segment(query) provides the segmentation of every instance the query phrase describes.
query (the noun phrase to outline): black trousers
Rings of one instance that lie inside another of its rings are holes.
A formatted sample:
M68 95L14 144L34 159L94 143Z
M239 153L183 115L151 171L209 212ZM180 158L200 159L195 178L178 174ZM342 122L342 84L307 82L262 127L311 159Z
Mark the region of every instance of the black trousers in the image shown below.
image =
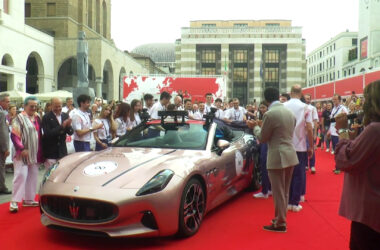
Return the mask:
M380 249L380 233L376 231L364 224L358 222L352 221L351 227L350 244L350 249L353 250L375 250Z

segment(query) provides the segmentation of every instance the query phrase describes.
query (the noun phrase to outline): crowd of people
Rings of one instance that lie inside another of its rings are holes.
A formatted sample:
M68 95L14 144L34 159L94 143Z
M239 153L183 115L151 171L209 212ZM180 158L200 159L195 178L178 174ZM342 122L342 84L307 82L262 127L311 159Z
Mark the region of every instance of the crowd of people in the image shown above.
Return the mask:
M23 110L18 113L16 106L10 104L8 95L0 95L0 121L6 121L6 126L1 123L0 134L1 143L0 162L1 167L0 182L0 194L12 194L10 205L10 212L17 212L19 202L24 206L39 206L35 199L37 184L38 166L44 164L47 169L68 154L66 142L71 137L76 152L81 152L94 150L99 151L108 148L114 138L123 136L142 122L142 112L146 111L152 119L160 119L158 111L171 110L186 110L190 119L202 120L204 115L210 112L212 107L216 109L215 117L226 122L246 122L260 141L260 163L262 178L262 191L253 195L257 198L267 198L273 194L275 206L275 217L270 225L263 228L271 231L286 232L286 211L300 212L303 208L300 202L305 202L306 186L306 171L310 170L312 174L316 174L316 163L314 150L318 148L332 154L339 152L339 160L334 171L337 175L342 170L346 171L347 157L340 156L349 146L347 141L343 140L345 146L339 143L342 134L349 129L351 138L357 137L364 129L363 125L369 124L368 120L363 119L363 109L367 103L353 92L349 98L342 100L341 96L335 93L330 101L312 103L311 96L302 94L302 89L298 84L291 88L290 95L285 93L280 95L277 89L267 88L264 93L265 100L258 105L254 103L242 108L238 99L234 98L226 102L219 98L214 100L211 93L205 94L205 102L194 102L190 97L179 94L173 98L169 92L162 92L158 101L150 94L145 94L141 100L135 99L129 103L113 101L104 105L102 98L96 98L93 104L90 96L79 95L76 108L72 98L67 98L64 108L60 98L52 98L42 111L36 98L32 96L27 97L24 102ZM5 185L5 173L4 160L10 153L9 140L2 140L10 136L14 148L13 155L14 176L12 193ZM351 117L346 126L336 122L344 115ZM160 131L148 130L148 136L154 136ZM374 223L376 231L380 228L379 224ZM379 114L377 109L374 116L377 120ZM94 148L91 145L91 140L95 142Z

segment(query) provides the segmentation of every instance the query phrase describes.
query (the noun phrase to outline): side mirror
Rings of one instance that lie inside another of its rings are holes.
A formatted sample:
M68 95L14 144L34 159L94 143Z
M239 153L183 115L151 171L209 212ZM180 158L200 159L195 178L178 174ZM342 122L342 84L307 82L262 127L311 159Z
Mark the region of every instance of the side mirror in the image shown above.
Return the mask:
M217 143L217 147L223 150L229 147L230 146L230 142L229 142L225 140L219 140Z

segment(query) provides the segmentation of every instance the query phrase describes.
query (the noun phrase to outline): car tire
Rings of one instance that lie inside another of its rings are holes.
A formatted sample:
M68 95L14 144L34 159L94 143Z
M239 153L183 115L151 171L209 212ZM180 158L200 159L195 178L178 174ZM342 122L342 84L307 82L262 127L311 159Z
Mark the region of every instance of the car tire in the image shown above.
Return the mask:
M250 183L247 189L247 191L252 191L254 192L260 189L261 187L261 176L260 165L257 163L259 162L253 159L255 158L251 158L252 163L250 164L254 164L253 170L252 170Z
M200 181L196 178L192 178L186 185L182 193L181 201L180 205L179 214L179 221L178 236L183 237L188 237L194 235L199 229L203 219L205 213L206 203L206 198L204 188Z

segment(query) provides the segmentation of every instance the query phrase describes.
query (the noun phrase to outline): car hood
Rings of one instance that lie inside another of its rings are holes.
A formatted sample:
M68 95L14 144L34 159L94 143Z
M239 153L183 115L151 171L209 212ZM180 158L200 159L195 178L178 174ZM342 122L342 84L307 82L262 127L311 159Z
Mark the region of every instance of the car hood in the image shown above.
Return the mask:
M166 149L138 148L111 148L98 152L93 152L77 153L66 157L61 160L59 166L49 179L49 181L80 185L86 185L109 188L140 188L155 175L160 171L164 169L172 169L171 162L176 162L180 158L194 158L197 154L202 156L202 153L194 151L192 154L186 153L186 150Z

